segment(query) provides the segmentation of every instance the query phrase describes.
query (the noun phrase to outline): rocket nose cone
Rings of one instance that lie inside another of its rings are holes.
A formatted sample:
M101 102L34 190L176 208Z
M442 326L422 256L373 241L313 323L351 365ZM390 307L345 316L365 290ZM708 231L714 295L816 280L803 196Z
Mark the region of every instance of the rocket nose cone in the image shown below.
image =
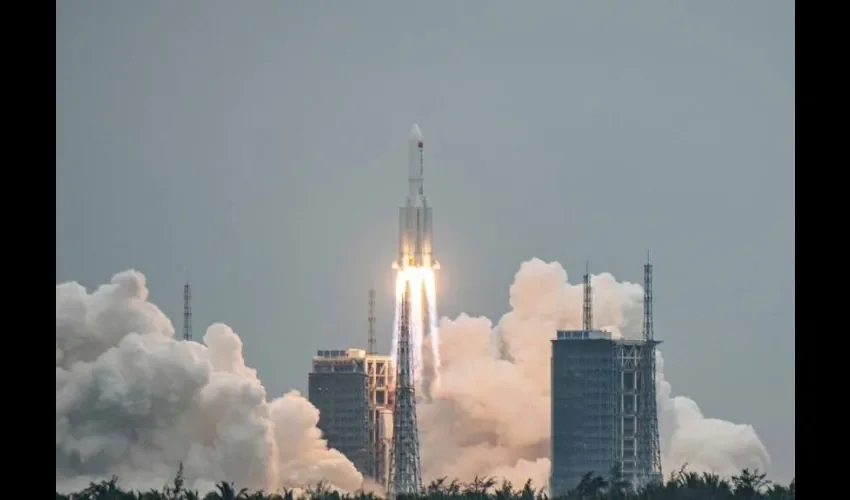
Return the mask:
M422 141L423 137L420 129L417 124L414 124L411 129L410 136L411 140Z

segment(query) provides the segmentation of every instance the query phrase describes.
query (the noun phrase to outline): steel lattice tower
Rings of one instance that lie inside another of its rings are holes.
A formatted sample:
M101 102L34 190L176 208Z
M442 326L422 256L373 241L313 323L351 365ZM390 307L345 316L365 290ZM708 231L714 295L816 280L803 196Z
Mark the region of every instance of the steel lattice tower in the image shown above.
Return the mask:
M409 322L410 318L410 295L412 291L408 282L405 287L401 302L397 351L396 386L393 420L393 431L390 480L388 498L393 498L399 495L418 494L422 489L418 429L415 402L415 391L412 371Z
M592 310L592 291L589 270L589 264L586 262L586 271L583 277L583 312L582 329L587 332L591 331L593 327Z
M191 289L188 277L188 270L187 272L186 282L184 286L184 305L183 328L183 338L187 341L192 340L191 305Z
M646 444L649 448L649 453L645 455L650 462L644 465L650 476L649 481L661 481L663 477L661 468L660 441L658 423L656 377L656 346L658 342L654 339L652 274L653 267L647 254L647 261L644 267L644 306L643 339L645 343L643 364L645 368L644 373L644 378L647 382L642 385L641 398L644 402L642 406L644 413L641 427L645 434Z
M375 292L374 288L370 288L368 294L369 300L368 305L369 303L368 318L367 317L368 325L368 354L376 354L375 320L376 321L374 314L375 298Z

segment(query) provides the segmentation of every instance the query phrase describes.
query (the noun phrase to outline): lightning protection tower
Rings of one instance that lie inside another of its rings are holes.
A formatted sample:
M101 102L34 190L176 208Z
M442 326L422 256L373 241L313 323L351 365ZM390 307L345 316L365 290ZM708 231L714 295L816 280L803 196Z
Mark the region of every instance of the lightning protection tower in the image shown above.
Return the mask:
M587 332L591 331L593 327L592 309L592 291L589 270L589 265L587 262L585 272L583 279L583 307L582 326L582 330Z
M368 320L368 354L372 355L376 354L375 318L374 314L375 298L375 292L374 288L370 288L368 294L369 299L368 305L369 305L367 322Z
M644 267L644 289L643 340L645 345L643 350L644 358L641 363L643 367L643 379L647 382L640 386L641 399L645 402L642 406L643 414L641 420L643 424L641 429L648 451L644 458L649 462L642 465L648 473L648 480L659 482L663 479L661 465L656 392L656 347L658 343L654 337L653 304L653 267L647 253L647 261Z
M191 288L188 275L188 269L186 272L186 282L184 285L184 305L183 328L183 339L187 341L192 340L192 326L191 319L192 315L191 310Z
M408 282L405 287L401 305L397 349L396 388L394 410L390 484L387 498L394 498L400 495L418 494L422 489L418 431L415 402L415 392L412 371L409 319L410 319L410 295L412 291Z

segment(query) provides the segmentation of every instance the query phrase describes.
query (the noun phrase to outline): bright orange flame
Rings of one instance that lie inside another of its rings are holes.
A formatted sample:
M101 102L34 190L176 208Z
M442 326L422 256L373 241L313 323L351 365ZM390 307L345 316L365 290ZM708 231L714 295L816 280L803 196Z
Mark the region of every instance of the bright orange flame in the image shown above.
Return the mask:
M406 267L398 271L396 279L396 311L394 324L392 350L391 354L394 366L396 361L400 314L400 309L406 286L410 285L410 316L408 320L408 330L410 337L410 350L413 356L412 363L412 373L414 380L421 380L423 366L422 357L422 350L424 337L426 330L431 337L432 354L434 360L435 382L438 378L440 363L437 324L435 274L433 269L426 267ZM424 324L426 312L428 317L428 324ZM428 307L427 312L423 306Z

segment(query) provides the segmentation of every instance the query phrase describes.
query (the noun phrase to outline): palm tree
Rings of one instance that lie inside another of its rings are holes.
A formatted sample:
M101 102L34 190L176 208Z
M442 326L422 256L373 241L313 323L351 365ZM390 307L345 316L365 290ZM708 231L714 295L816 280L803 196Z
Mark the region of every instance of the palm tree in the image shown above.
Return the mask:
M366 493L363 489L358 490L352 500L379 500L377 496L372 492Z
M155 490L152 489L145 492L137 492L136 496L138 500L162 500L165 498L163 494Z
M496 483L495 479L487 477L480 478L476 475L472 482L467 484L464 489L464 496L482 498L487 497L488 492Z
M246 488L236 491L233 484L229 482L223 481L216 485L218 491L211 492L204 496L205 500L246 500L248 491Z
M531 479L528 479L525 484L523 488L519 494L521 500L535 500L536 497L534 488L533 488Z
M427 497L441 496L445 494L446 486L445 488L444 484L448 477L442 477L432 481L425 489L425 493Z
M502 483L499 489L495 490L494 495L495 500L512 500L515 494L513 490L513 487L511 482L505 479Z
M266 500L272 498L272 496L267 494L262 490L256 490L251 492L247 492L243 498L246 500Z
M715 474L690 472L683 468L670 474L670 479L666 484L650 483L634 489L623 477L620 471L611 469L611 477L607 480L592 473L585 474L577 487L562 500L734 500L795 500L795 479L786 487L769 482L762 472L745 470L728 481ZM498 488L493 478L476 478L462 489L457 479L446 486L446 477L429 484L422 493L408 496L409 500L549 500L543 489L536 491L529 480L521 490L516 490L510 482L504 480ZM172 484L159 491L134 492L120 489L116 478L91 484L80 492L66 495L56 492L57 500L199 500L198 492L185 489L181 468ZM373 494L359 491L352 495L341 495L322 483L308 490L303 497L296 499L291 491L284 490L279 494L271 494L261 491L237 490L231 482L221 482L216 485L217 490L207 494L204 500L380 500Z
M705 472L702 475L702 480L704 489L721 498L731 498L732 494L732 487L730 483L716 474Z
M602 477L595 474L591 471L584 474L576 488L566 495L570 498L581 499L590 499L601 498L602 494L608 485L607 481Z
M91 482L88 487L78 494L72 495L75 499L98 500L123 500L128 498L128 493L122 490L117 484L118 478L114 476L109 480L104 480L98 483Z
M185 482L184 475L183 463L181 461L171 487L167 485L164 488L164 495L167 500L180 500L183 496L184 491L183 487Z
M780 485L774 484L768 488L763 496L769 500L788 500L792 497L789 492L789 488Z
M747 500L755 498L760 495L762 491L765 487L769 486L771 482L765 479L766 474L760 473L757 469L751 472L750 470L745 468L740 475L734 476L731 479L734 486L734 492L735 498L747 499Z

